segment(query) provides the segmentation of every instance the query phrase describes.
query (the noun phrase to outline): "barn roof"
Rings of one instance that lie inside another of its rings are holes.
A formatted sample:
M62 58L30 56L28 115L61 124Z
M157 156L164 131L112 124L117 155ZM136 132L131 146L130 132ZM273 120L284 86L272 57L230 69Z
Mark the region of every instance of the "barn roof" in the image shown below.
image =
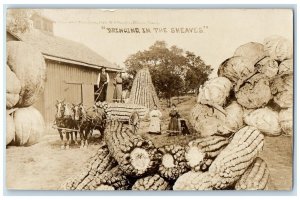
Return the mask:
M101 56L83 44L59 37L44 33L41 31L34 29L29 32L23 33L14 33L8 32L20 40L29 44L35 47L41 51L47 60L48 59L63 62L82 65L87 67L98 68L104 67L109 70L118 71L122 69L111 63Z

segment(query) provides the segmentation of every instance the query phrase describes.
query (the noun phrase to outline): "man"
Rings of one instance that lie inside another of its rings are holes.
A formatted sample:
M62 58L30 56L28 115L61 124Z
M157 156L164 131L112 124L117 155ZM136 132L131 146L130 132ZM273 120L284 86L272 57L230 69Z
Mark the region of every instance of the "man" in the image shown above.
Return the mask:
M109 75L106 73L105 68L102 68L101 73L99 73L97 81L97 86L99 90L100 94L99 94L100 96L98 100L102 102L106 100L107 86L110 80L109 79Z

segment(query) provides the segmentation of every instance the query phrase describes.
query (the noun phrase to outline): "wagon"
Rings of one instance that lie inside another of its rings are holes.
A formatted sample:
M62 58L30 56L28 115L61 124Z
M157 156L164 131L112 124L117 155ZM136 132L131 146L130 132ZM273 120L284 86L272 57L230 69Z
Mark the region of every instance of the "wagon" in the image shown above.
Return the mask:
M137 130L139 126L140 120L145 118L147 115L149 111L149 109L144 106L135 104L121 103L113 103L101 102L97 102L96 105L99 108L103 108L106 114L107 118L107 120L116 120L133 125L133 130L135 131Z

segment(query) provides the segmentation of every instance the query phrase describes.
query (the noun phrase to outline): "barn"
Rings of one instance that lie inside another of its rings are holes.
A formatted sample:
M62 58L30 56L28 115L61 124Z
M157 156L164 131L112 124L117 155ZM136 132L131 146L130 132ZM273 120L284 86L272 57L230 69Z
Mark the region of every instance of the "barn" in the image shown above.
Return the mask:
M17 34L7 31L7 41L16 40L25 42L35 47L41 51L44 56L46 63L47 75L44 94L40 98L34 105L42 114L45 120L49 125L53 122L55 114L55 106L56 100L64 99L68 102L76 104L82 102L87 106L92 106L94 103L97 95L96 91L97 91L96 81L101 68L105 68L109 75L111 80L115 77L117 72L122 70L121 69L84 45L70 40L55 36L51 33L34 28L30 31L22 34ZM114 87L112 81L108 84L107 91L106 102L112 102L113 98ZM46 26L48 31L53 30Z

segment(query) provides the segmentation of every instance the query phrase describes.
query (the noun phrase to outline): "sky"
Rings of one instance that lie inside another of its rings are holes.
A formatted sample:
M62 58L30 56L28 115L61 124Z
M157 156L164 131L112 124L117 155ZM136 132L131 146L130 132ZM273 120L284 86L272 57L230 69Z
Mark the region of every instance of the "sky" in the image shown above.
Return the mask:
M191 51L200 56L204 60L206 64L210 65L215 69L226 59L232 56L236 48L243 44L250 42L258 42L263 43L264 39L272 35L279 35L285 37L291 41L293 37L292 11L285 9L241 9L237 10L227 9L188 9L184 10L174 9L130 9L109 10L97 9L47 9L42 11L42 14L55 21L54 30L55 35L82 43L98 53L106 59L123 67L127 56L146 49L158 40L164 40L170 46L175 45L186 51ZM144 28L150 30L150 33L109 33L107 28L139 28L140 32ZM171 33L172 28L178 28L184 32L179 33ZM192 33L186 33L186 28L191 28ZM157 32L154 30L160 30L163 32Z

